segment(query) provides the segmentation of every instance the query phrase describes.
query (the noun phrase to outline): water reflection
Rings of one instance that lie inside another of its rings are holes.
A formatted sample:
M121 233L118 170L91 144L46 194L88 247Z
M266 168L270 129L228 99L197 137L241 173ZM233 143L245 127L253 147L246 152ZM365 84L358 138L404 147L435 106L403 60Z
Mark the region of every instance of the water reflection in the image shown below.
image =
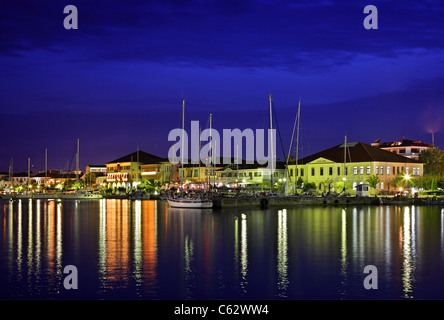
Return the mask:
M341 272L340 272L342 279L342 283L341 294L344 294L347 286L347 264L348 266L347 259L347 214L345 209L342 209L341 212Z
M287 290L289 282L288 277L288 247L287 224L287 210L283 209L278 211L278 229L277 252L277 266L278 278L277 282L278 288L278 297L283 298L287 298Z
M78 265L84 280L76 298L155 298L179 299L212 298L218 299L295 298L416 298L427 297L444 298L444 209L433 207L403 207L291 208L260 210L192 210L172 209L160 201L102 199L90 201L18 200L1 202L0 268L5 271L0 276L1 293L0 298L21 297L64 297L69 294L63 288L63 267L68 264ZM363 268L370 264L377 266L380 278L379 289L371 293L363 288Z
M248 283L247 279L248 269L248 250L247 227L247 215L241 212L240 216L235 216L234 227L234 258L235 276L238 280L240 290L242 295L247 294L247 287Z
M412 298L413 286L412 287L413 269L414 267L412 255L412 250L413 238L412 236L414 228L414 223L412 223L413 217L410 213L410 208L406 206L404 210L403 221L403 225L400 231L402 247L403 258L402 265L402 280L404 296L406 298Z

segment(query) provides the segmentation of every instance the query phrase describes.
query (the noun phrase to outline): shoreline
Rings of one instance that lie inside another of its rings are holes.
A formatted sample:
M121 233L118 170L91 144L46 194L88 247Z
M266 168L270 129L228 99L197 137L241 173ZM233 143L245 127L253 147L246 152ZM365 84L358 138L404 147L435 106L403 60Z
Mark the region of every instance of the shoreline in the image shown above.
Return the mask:
M320 197L305 197L284 196L280 197L241 198L217 198L213 200L213 209L247 208L251 207L256 208L262 208L288 206L343 206L366 205L431 205L444 205L444 199L440 198L434 200L430 198L408 198L376 197L360 197L356 196L344 197L334 197L330 196ZM138 199L131 199L126 195L115 195L113 196L105 195L101 198L71 198L57 197L57 195L44 197L36 197L33 195L1 195L0 199L10 200L19 199L37 199L46 200L52 199L67 200L89 200L112 199L143 200L158 200L167 201L162 199L157 195L152 195L148 198Z

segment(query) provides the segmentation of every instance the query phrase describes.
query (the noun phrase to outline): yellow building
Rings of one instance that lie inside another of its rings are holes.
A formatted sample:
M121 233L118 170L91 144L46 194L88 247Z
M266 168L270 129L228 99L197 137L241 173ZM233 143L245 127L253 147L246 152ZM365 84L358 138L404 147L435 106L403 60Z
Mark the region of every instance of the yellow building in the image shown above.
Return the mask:
M250 164L246 164L244 160L244 163L238 165L234 164L227 165L223 168L218 169L216 173L217 175L216 181L220 185L233 185L233 184L245 186L257 186L270 187L271 183L271 171L267 166L256 163ZM274 186L277 187L286 181L285 172L285 163L281 162L276 162L273 175Z
M217 170L218 170L224 167L222 165L218 165L215 167L207 167L205 164L201 163L201 165L195 164L184 164L183 169L180 164L177 165L178 169L178 175L177 177L178 181L173 182L180 182L183 178L183 182L187 184L206 184L208 183L213 184L217 176Z
M352 142L345 145L343 144L325 150L299 160L297 166L293 163L289 165L289 179L286 180L289 184L288 190L294 190L295 181L301 177L305 183L309 182L315 184L318 191L323 192L342 192L345 186L346 191L350 193L355 193L357 185L367 183L370 177L375 176L380 180L376 186L376 191L394 191L392 186L390 190L390 184L398 174L403 174L405 180L422 176L423 172L423 164L415 160L395 154L391 152L380 149L361 142Z
M151 180L149 179L159 180L161 175L160 174L161 170L160 169L161 163L164 159L154 155L141 151L137 151L133 153L109 162L105 164L107 174L106 181L108 188L117 188L122 187L127 189L134 188L145 180Z

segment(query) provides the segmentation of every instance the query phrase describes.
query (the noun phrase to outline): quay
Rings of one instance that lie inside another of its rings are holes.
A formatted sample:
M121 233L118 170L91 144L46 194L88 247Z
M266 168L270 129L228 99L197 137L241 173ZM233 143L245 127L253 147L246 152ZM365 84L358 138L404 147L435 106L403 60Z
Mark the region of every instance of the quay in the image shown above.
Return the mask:
M347 197L328 197L287 197L249 198L222 198L213 200L213 207L222 209L233 208L245 208L249 207L258 208L262 208L288 206L344 206L367 205L444 205L444 199L415 198L380 197L359 197L355 196Z
M270 207L314 206L349 206L364 205L368 206L389 205L433 205L444 206L444 197L423 198L412 197L394 197L346 196L315 196L307 197L281 196L269 197L263 196L261 197L219 197L213 199L213 208L218 209L228 209L257 208L262 209ZM159 195L146 195L143 197L133 197L126 195L104 195L99 197L89 196L65 196L58 194L46 195L46 197L26 194L19 194L17 195L0 195L0 199L7 199L11 200L18 199L62 199L66 200L70 199L75 200L115 199L140 200L158 200L163 201Z
M317 206L338 205L342 206L349 205L378 205L382 204L380 198L364 197L267 197L261 198L222 198L213 200L213 207L225 209L228 208L248 208L246 207L262 208L286 206Z

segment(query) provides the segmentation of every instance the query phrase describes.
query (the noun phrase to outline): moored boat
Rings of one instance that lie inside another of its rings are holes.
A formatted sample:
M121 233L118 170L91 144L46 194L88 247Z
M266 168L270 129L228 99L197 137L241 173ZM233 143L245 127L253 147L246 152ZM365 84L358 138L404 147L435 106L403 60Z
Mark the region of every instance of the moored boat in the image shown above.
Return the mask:
M209 199L193 198L168 198L167 200L170 207L177 208L212 208L213 206L213 201Z

